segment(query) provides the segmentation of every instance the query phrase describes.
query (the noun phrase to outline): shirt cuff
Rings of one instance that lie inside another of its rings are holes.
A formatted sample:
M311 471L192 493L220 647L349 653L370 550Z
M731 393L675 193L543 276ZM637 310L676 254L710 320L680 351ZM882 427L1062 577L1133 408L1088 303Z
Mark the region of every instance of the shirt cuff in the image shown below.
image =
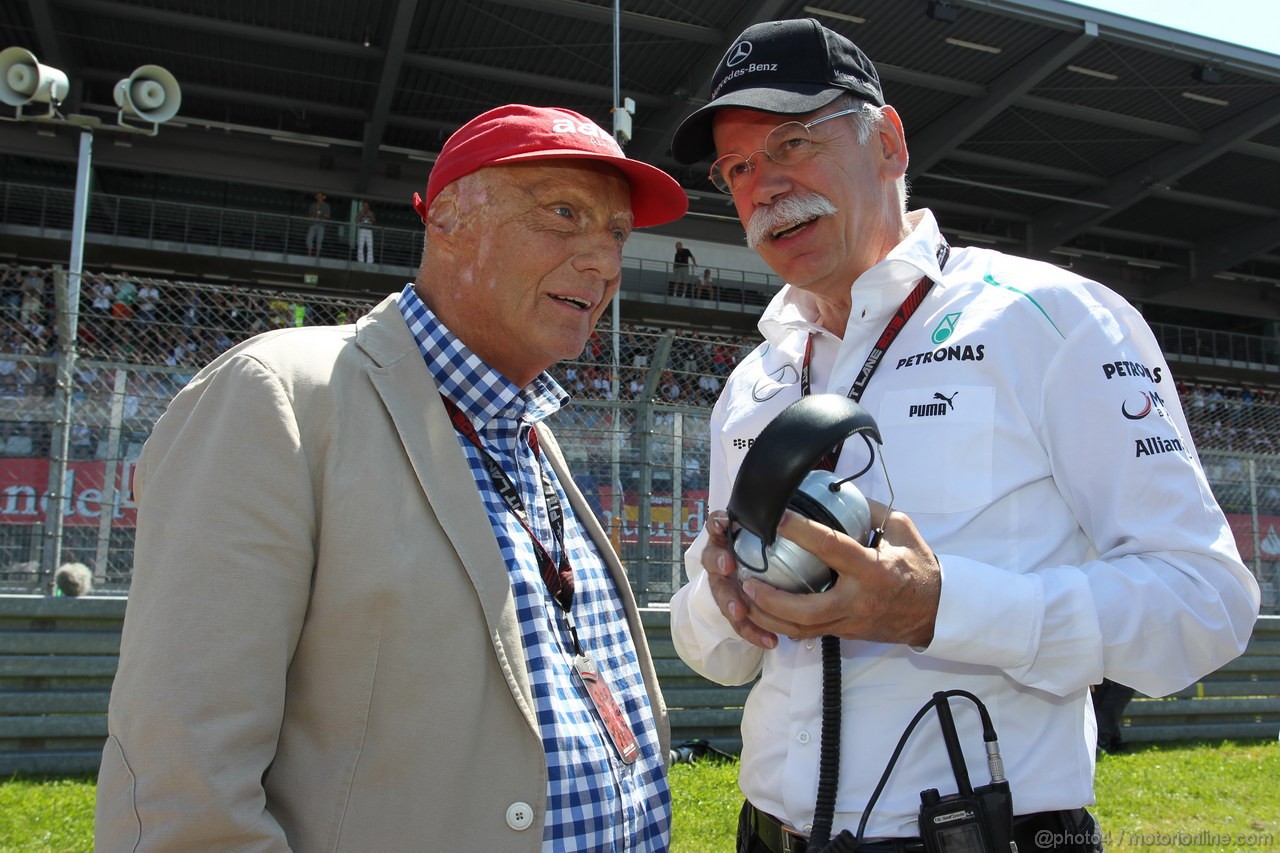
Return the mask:
M1043 621L1043 588L1038 577L995 570L986 564L960 557L939 555L942 572L942 584L933 640L922 652L936 658L963 663L977 664L1013 670L1025 667L1032 661Z

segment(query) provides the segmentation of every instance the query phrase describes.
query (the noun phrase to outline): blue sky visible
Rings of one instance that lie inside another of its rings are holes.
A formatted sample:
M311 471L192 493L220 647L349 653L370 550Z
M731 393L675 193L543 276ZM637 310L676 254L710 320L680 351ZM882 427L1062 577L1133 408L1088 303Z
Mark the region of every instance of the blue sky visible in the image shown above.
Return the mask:
M1070 0L1079 5L1092 7L1274 54L1280 55L1280 3L1275 0Z

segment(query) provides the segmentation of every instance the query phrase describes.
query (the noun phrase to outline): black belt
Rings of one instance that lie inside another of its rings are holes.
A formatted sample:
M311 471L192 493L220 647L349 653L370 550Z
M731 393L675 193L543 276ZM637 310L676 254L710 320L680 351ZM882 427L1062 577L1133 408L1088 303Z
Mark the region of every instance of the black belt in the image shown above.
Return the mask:
M1088 815L1083 808L1015 816L1013 837L1020 851L1042 851L1053 847L1044 844L1046 831L1057 837L1077 832L1079 828L1087 825ZM807 853L807 839L784 825L781 821L755 808L748 802L746 806L750 828L759 843L773 853ZM924 842L917 837L868 841L858 846L858 853L925 853Z

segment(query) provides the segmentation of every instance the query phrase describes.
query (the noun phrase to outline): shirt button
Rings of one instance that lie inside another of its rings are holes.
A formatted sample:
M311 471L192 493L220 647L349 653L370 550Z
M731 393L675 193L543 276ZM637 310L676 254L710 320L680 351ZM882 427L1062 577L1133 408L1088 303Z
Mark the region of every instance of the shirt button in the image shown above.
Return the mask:
M506 812L506 821L509 827L515 830L524 830L531 826L533 821L534 811L532 807L528 804L523 802L517 802L510 805Z
M810 822L803 825L802 830L806 835L811 835L812 833L813 826Z
M815 647L815 642L813 639L809 639L804 643L806 650L813 650Z
M810 734L806 731L801 731L797 736L797 741L802 744L807 744L810 740Z

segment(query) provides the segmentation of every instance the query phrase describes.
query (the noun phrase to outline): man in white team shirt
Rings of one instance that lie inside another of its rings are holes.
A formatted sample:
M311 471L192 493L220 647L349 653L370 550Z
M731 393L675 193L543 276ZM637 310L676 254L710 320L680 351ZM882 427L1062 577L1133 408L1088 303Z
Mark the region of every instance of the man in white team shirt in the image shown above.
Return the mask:
M1206 481L1160 348L1138 312L1107 288L1056 267L983 249L947 248L931 211L906 211L907 144L900 117L885 101L875 68L854 44L810 19L753 25L731 46L714 77L710 102L687 118L674 135L672 153L683 164L713 158L711 181L732 197L750 243L786 282L758 323L765 340L731 375L712 413L709 506L723 509L746 451L772 417L800 397L805 374L811 393L846 393L870 370L861 402L878 424L895 509L875 550L790 513L778 533L821 556L839 578L828 592L795 596L753 580L740 584L719 510L686 555L689 582L672 599L672 630L678 652L699 673L722 684L756 683L743 716L739 851L805 851L813 821L820 751L821 636L839 636L842 665L842 743L832 835L856 829L901 732L936 690L964 689L980 697L994 718L1011 787L1020 850L1096 850L1101 846L1096 825L1084 807L1093 803L1094 735L1088 688L1105 677L1155 696L1179 690L1242 652L1256 617L1260 595ZM910 739L865 824L871 850L918 850L920 791L957 790L937 723L928 718ZM986 782L981 732L973 708L955 703L960 742L975 785ZM874 502L890 503L890 488L878 466L856 483ZM868 357L895 316L910 316L878 363ZM853 440L835 473L851 476L865 460Z

